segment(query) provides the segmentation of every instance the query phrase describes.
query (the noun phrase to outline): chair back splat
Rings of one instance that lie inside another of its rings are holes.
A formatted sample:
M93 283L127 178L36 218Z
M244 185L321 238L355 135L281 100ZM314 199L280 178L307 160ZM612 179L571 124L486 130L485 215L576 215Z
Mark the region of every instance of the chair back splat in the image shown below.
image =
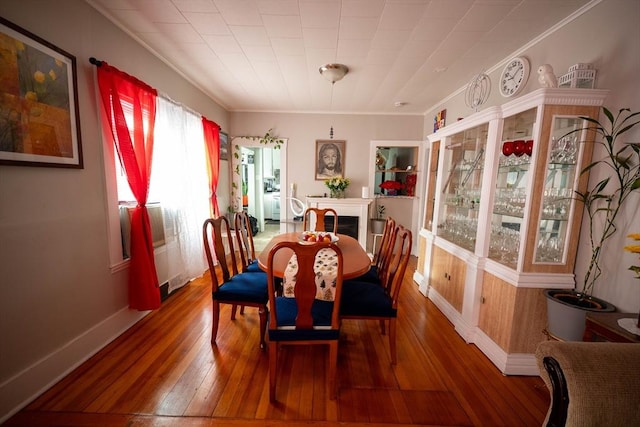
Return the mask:
M239 246L238 250L240 255L240 267L243 272L257 272L264 273L258 266L255 250L251 225L248 213L244 211L235 214L234 218L236 238Z
M303 230L307 231L315 231L326 232L330 231L337 234L338 221L338 217L337 213L334 209L330 208L321 209L319 208L307 208L303 215ZM325 222L325 218L326 214L330 214L334 216L334 218L332 230L326 230ZM311 226L311 215L315 216L315 225L312 230L310 230Z
M271 402L276 401L276 383L278 350L281 345L329 345L328 393L331 399L335 399L337 394L336 375L337 371L337 360L340 325L339 310L342 291L343 275L343 255L339 247L332 243L324 243L306 244L298 242L280 242L271 249L268 256L268 286L270 317L268 330L270 395ZM277 284L274 276L273 263L275 253L286 250L293 254L289 263L290 274L285 273L283 286L285 290L284 296L277 296Z
M257 307L260 321L260 347L265 349L265 334L266 330L268 297L267 292L267 275L254 273L239 273L236 262L231 228L226 217L222 216L217 218L210 218L204 221L203 228L203 241L211 278L213 309L212 330L211 343L215 345L219 326L220 304L232 304L231 320L235 320L236 306L242 306Z

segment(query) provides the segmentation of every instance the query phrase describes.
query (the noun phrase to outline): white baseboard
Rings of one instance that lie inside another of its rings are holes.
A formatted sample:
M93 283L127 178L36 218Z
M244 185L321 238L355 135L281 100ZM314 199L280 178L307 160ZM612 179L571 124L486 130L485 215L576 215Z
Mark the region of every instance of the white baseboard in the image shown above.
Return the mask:
M522 353L507 353L482 331L476 327L475 344L492 362L504 375L514 375L537 376L540 374L534 354Z
M60 348L47 355L0 384L0 424L17 412L76 368L132 326L149 313L136 311L124 308L75 338Z
M430 288L428 296L438 308L452 323L456 331L466 342L475 344L500 371L506 375L516 375L537 376L541 373L538 368L534 354L520 353L507 353L477 326L472 326L466 323L459 312L445 299L432 288Z
M418 286L419 291L425 296L427 296L428 290L428 282L422 273L421 273L416 270L413 275L413 279L414 281Z

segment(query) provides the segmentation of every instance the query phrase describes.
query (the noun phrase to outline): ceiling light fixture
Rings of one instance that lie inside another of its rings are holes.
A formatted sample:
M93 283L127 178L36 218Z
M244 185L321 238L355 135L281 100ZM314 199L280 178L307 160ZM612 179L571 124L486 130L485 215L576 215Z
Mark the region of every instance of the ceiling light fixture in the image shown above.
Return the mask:
M318 72L323 76L329 81L333 84L337 81L341 80L349 71L348 67L342 64L327 64L320 67Z

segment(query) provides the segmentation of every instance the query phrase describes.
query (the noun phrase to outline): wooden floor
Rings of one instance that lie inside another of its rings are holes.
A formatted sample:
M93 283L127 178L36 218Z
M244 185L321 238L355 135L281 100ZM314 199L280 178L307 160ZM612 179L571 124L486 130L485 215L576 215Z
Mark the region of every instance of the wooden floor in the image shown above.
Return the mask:
M325 371L327 351L317 347L286 347L282 350L277 388L278 404L270 404L268 396L268 354L259 348L257 311L251 309L232 323L228 306L223 309L217 347L210 345L211 309L210 291L207 277L197 280L175 293L156 311L137 324L5 423L6 426L190 426L272 426L293 425L320 426L391 426L414 425L437 426L541 426L549 403L548 391L539 377L504 377L474 345L466 344L436 307L420 293L411 279L416 261L412 258L401 294L398 325L398 365L391 367L387 337L380 334L377 322L344 320L339 353L339 395L336 401L327 401Z

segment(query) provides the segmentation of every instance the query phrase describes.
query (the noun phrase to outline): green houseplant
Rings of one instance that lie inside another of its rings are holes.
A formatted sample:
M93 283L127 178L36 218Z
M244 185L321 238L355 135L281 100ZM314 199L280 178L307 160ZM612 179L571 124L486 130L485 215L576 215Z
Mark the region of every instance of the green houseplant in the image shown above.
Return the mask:
M632 129L640 123L639 112L632 113L628 108L620 109L615 116L604 106L602 110L606 118L603 122L587 117L579 117L589 123L588 127L571 131L566 135L587 130L594 132L597 138L593 143L601 146L604 152L603 157L594 160L582 170L580 174L585 174L597 168L604 168L609 176L597 182L583 192L575 191L575 199L584 204L587 221L588 233L591 251L589 264L581 283L577 284L575 291L559 290L545 290L548 301L549 329L552 334L567 340L581 340L586 310L596 310L611 311L616 310L614 306L593 296L594 287L602 274L602 268L600 262L605 244L617 231L616 220L630 194L640 188L640 143L626 143L619 141L620 136ZM552 316L562 308L561 325L556 325ZM564 306L579 309L569 314ZM568 322L570 317L575 318L575 324Z

